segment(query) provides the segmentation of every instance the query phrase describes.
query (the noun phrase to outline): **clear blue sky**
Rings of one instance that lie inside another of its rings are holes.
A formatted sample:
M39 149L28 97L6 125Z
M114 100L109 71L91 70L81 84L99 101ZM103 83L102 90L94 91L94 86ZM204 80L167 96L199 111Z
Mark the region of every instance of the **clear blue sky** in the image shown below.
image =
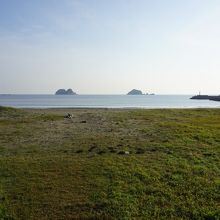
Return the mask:
M47 94L52 93L59 88L71 88L81 94L122 94L134 88L140 89L146 92L153 92L163 94L193 94L199 91L203 93L220 94L220 0L104 0L0 0L0 93L42 93Z

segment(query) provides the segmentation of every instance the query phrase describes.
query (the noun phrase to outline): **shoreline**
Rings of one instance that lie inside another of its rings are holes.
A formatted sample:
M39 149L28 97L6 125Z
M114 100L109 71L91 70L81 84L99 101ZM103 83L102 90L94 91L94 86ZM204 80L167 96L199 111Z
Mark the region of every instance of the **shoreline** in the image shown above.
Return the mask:
M1 106L0 104L0 107L12 108L24 110L155 110L172 109L177 109L175 110L182 109L193 109L191 110L198 109L220 109L220 106L212 107L214 106L197 107L199 106L191 107L192 106L188 107L23 107L5 106Z

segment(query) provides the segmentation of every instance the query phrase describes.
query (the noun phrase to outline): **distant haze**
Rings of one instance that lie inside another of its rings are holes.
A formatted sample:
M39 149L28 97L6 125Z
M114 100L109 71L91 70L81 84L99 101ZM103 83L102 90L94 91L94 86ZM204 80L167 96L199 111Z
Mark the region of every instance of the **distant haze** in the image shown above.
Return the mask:
M98 0L0 0L0 93L41 94L47 94L54 93L58 88L71 89L80 94L124 94L134 88L145 92L164 94L194 94L200 91L204 94L220 94L220 0Z

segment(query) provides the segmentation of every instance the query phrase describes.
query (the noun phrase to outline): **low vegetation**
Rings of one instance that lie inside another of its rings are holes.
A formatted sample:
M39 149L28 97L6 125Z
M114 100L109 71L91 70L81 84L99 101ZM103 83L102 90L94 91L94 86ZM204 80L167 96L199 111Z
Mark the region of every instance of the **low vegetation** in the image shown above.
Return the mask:
M22 110L0 107L0 219L141 219L220 219L220 109L170 110L118 110L96 109L74 109ZM68 113L72 114L72 118L63 118Z

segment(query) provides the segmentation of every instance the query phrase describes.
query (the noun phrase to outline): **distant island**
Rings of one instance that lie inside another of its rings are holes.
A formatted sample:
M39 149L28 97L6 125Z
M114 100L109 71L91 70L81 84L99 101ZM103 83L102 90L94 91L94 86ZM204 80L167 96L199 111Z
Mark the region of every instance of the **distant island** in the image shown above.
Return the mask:
M128 95L143 95L142 91L140 90L135 89L131 90L131 91L126 94Z
M132 90L131 91L126 94L128 95L156 95L153 93L148 93L144 94L141 90L134 89Z
M220 94L219 96L215 96L203 95L198 95L191 97L191 99L204 100L219 101L220 101Z
M78 95L74 92L73 91L72 89L66 89L68 90L62 89L60 89L56 91L55 95Z
M153 93L146 93L146 95L156 95Z

